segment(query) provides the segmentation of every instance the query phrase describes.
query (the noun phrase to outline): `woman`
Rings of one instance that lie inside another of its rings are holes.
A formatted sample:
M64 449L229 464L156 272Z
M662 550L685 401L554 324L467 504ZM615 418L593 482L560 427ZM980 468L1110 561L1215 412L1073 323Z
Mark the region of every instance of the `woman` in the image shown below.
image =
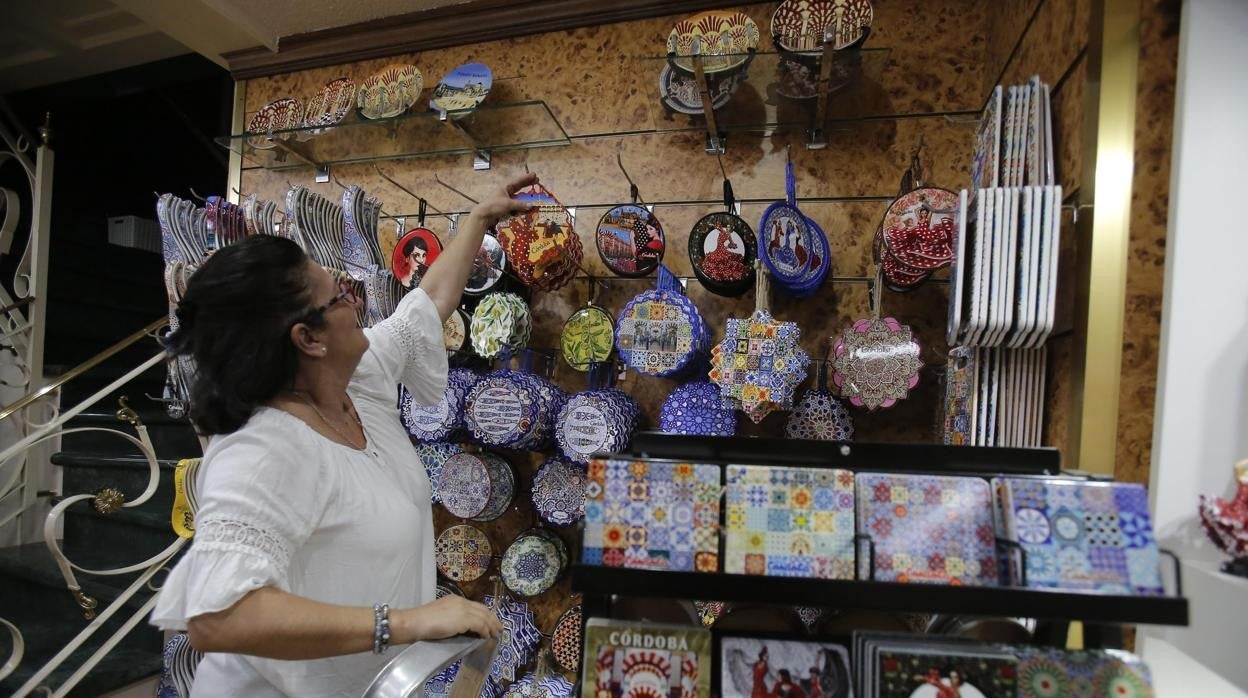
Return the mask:
M177 311L181 327L169 340L171 353L192 355L197 365L190 412L198 430L211 436L199 473L199 502L194 543L167 579L151 620L162 629L186 629L193 647L208 653L198 668L191 696L358 696L386 661L386 647L470 633L495 638L502 627L486 606L454 596L436 600L430 484L398 417L394 386L401 381L419 402L433 403L445 389L447 368L441 325L455 309L485 230L501 217L530 208L510 196L538 180L532 174L516 180L478 205L421 281L388 319L366 331L357 326L355 305L361 301L286 239L260 235L217 251L192 278Z

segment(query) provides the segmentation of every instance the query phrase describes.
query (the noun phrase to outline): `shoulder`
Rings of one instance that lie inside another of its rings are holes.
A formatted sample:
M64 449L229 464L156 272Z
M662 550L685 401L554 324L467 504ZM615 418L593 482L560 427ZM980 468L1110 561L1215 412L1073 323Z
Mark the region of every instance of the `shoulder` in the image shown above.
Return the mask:
M269 484L319 474L321 460L318 456L318 450L309 443L311 430L296 417L277 409L260 407L242 428L233 433L213 436L205 452L200 472L201 481L206 492L215 486L243 483L251 485Z

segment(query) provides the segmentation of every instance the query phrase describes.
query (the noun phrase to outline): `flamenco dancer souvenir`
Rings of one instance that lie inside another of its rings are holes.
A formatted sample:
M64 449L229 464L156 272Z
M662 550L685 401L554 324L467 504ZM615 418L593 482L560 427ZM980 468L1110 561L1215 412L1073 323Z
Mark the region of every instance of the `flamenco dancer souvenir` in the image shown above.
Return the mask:
M638 293L621 311L616 323L615 342L621 359L632 368L647 375L666 377L677 375L689 368L696 356L704 354L710 342L709 331L695 306L681 291L679 282L664 266L660 265L657 288Z
M662 259L664 248L664 238L662 226L651 211L634 203L617 206L606 212L600 220L596 232L596 245L602 262L615 274L626 277L639 277L647 275L656 269Z
M496 225L496 234L517 276L527 285L543 290L558 290L573 278L583 259L583 248L574 228L574 222L570 214L542 184L535 184L516 193L514 198L533 204L533 208L515 215Z
M785 433L788 438L827 441L849 441L853 440L854 426L849 412L836 396L826 388L827 362L820 360L817 373L816 387L806 391L798 401L785 425Z
M899 400L906 398L918 382L922 363L920 359L921 347L915 339L911 328L890 317L879 318L881 284L878 276L872 294L874 317L860 319L842 331L831 348L828 359L832 366L834 383L840 390L842 396L858 407L865 407L871 411L892 406Z
M921 142L911 156L911 164L903 176L899 195L886 212L873 240L873 255L890 289L900 292L912 290L929 278L932 272L952 263L954 256L954 245L958 227L959 197L957 193L942 188L923 186L923 165L920 160Z
M773 203L764 212L760 220L757 235L758 255L772 276L775 283L781 290L794 295L808 295L821 285L831 266L826 238L796 206L796 186L793 164L790 159L786 164L786 200Z
M688 253L693 271L705 288L715 294L728 297L738 297L751 288L754 282L757 242L755 233L746 221L733 213L734 199L730 182L724 179L725 211L707 214L695 223L688 237Z
M1202 526L1210 539L1217 547L1233 559L1222 564L1221 571L1248 578L1248 460L1240 460L1234 467L1237 486L1235 498L1229 502L1217 497L1201 495L1199 499L1199 513Z
M768 287L767 274L759 272L756 290L756 310L750 318L728 320L724 340L713 349L710 379L720 387L721 394L737 405L757 424L773 411L791 409L795 388L805 379L810 359L800 346L800 330L795 323L776 321L768 311Z

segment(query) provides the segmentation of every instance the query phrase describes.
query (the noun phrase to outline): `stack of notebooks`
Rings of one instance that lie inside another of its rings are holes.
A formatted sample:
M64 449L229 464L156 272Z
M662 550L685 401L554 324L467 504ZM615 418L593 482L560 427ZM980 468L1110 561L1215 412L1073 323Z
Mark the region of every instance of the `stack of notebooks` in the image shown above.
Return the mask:
M710 698L712 668L711 637L709 630L691 626L663 625L593 618L586 622L581 683L581 698L623 698L627 697L668 698Z
M912 696L1008 698L1149 698L1154 695L1148 668L1136 656L1120 651L1070 651L1050 648L982 643L950 637L862 633L854 633L854 670L858 697L863 698L908 698Z

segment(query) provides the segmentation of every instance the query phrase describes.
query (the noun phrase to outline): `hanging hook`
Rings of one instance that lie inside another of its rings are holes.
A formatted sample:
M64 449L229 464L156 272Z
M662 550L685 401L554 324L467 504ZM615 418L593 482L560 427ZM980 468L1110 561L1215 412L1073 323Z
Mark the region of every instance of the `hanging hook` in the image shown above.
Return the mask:
M630 186L630 198L634 204L640 202L643 206L645 203L640 196L638 187L629 174L622 162L622 143L617 145L617 165Z
M207 203L206 198L200 195L192 188L188 187L189 190L192 197L203 203Z
M722 153L718 152L717 151L716 155L719 166L721 170L721 174L724 180L728 180L728 176L726 172L726 169L723 163L722 157Z
M330 176L332 182L344 190L349 188L347 186L342 184L338 179L335 174L331 173Z
M478 200L464 193L458 189L441 180L437 173L435 171L434 176L435 181L442 186L455 193L474 204L479 204Z
M378 165L374 162L373 167L378 175L397 188L418 201L423 206L433 211L436 215L446 216L446 214L430 204L420 196L408 188L404 186L382 171Z

